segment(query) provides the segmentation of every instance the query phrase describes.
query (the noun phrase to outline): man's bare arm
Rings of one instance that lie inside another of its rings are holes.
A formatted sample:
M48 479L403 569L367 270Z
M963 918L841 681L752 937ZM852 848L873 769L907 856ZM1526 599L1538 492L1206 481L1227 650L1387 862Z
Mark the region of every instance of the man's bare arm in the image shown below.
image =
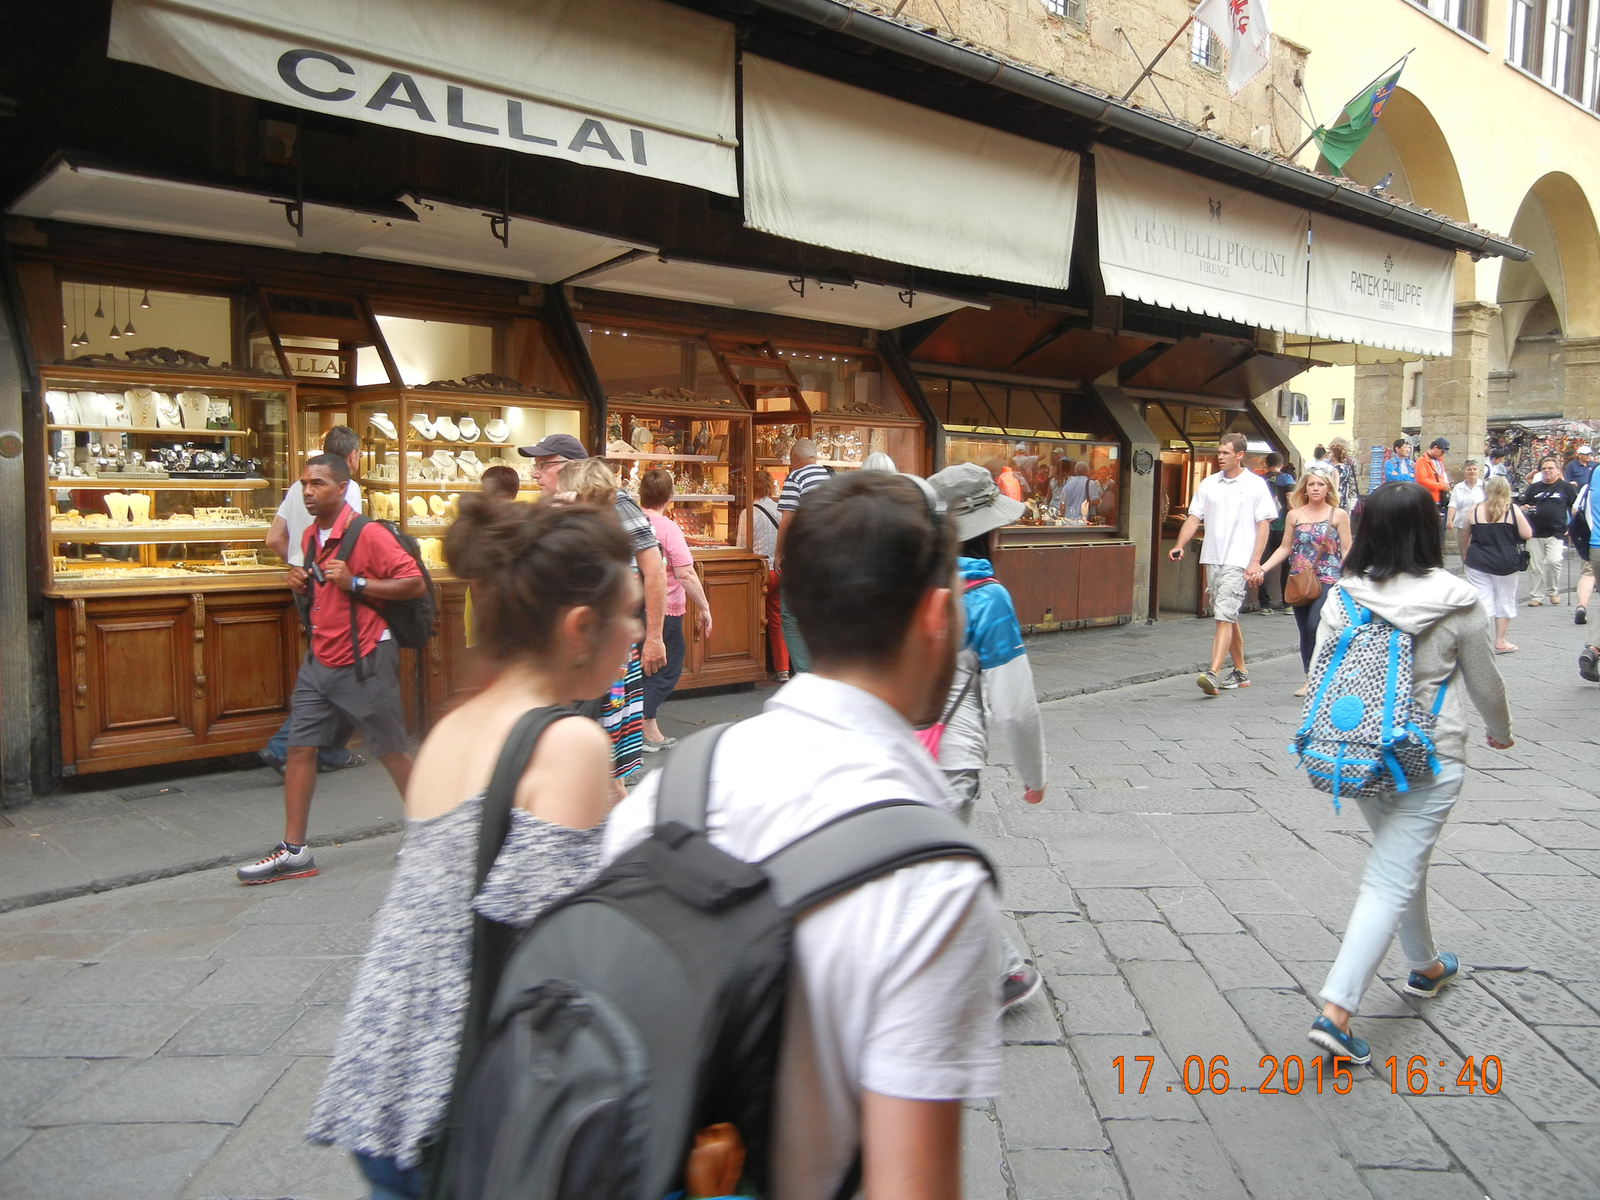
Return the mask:
M863 1193L867 1200L961 1200L961 1104L960 1100L928 1101L895 1098L864 1090L862 1096Z

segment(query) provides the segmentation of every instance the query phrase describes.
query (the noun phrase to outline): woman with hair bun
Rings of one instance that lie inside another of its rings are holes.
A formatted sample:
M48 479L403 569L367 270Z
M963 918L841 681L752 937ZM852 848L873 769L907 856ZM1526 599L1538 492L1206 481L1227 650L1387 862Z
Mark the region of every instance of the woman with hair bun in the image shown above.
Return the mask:
M406 795L404 841L341 1027L336 1054L314 1109L307 1139L351 1150L376 1196L420 1196L420 1145L444 1114L456 1069L468 994L473 910L497 922L526 927L551 903L586 882L597 868L602 825L614 795L610 740L594 722L566 712L545 729L516 785L505 844L481 890L474 896L476 851L486 792L507 737L526 714L600 696L640 635L641 588L631 567L631 546L610 506L506 503L474 494L461 497L460 514L445 538L445 560L474 590L477 640L501 667L493 683L439 720L418 753Z

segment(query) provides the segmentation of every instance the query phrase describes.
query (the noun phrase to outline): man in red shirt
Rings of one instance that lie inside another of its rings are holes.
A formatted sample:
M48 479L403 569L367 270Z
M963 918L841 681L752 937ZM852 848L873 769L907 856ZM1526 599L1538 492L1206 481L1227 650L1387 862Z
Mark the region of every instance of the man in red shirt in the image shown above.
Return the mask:
M412 770L397 675L398 651L381 611L382 603L421 597L426 586L416 562L385 528L367 525L357 530L355 548L341 556L346 529L356 514L345 501L349 464L339 455L323 454L308 458L300 482L305 504L314 521L303 533L304 567L290 567L287 583L296 594L310 595L310 653L300 668L292 698L285 780L286 831L284 839L266 858L237 870L240 881L251 885L318 873L306 841L307 820L317 775L316 752L342 718L360 730L366 747L380 759L403 796ZM350 631L353 604L360 661Z

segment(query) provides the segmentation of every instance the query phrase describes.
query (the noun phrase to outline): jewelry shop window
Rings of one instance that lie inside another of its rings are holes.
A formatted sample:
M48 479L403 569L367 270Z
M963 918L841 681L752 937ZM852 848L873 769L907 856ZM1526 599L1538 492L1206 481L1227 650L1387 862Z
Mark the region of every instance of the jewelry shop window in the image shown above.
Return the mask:
M1115 536L1122 526L1122 449L1119 434L1093 401L1075 394L963 380L922 378L921 384L932 408L945 427L945 463L975 462L987 469L1002 492L1024 503L1025 511L1014 527L1050 528L1066 538Z

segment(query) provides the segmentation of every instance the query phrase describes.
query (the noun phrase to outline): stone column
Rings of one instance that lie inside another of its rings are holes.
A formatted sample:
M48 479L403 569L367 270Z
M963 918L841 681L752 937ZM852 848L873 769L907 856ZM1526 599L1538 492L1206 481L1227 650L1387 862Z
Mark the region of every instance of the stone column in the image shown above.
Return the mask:
M1489 336L1491 321L1499 315L1498 307L1475 300L1455 305L1454 352L1450 357L1431 359L1425 365L1421 436L1422 450L1435 438L1443 436L1452 443L1445 460L1453 481L1461 476L1461 464L1467 457L1483 460L1488 414Z
M1572 338L1562 340L1564 380L1563 412L1569 420L1600 419L1600 338Z
M1400 436L1403 405L1404 363L1355 365L1352 424L1353 448L1360 480L1359 484L1362 495L1368 491L1368 464L1374 447L1379 447L1378 458L1381 462L1382 450Z
M1097 395L1129 443L1130 462L1122 477L1125 481L1122 502L1129 539L1135 544L1134 583L1132 617L1135 622L1143 622L1149 614L1152 582L1150 565L1152 556L1159 548L1153 545L1156 489L1159 485L1159 467L1153 467L1149 474L1137 474L1134 464L1142 450L1157 465L1162 451L1160 443L1141 415L1139 408L1116 384L1115 371L1094 383Z

